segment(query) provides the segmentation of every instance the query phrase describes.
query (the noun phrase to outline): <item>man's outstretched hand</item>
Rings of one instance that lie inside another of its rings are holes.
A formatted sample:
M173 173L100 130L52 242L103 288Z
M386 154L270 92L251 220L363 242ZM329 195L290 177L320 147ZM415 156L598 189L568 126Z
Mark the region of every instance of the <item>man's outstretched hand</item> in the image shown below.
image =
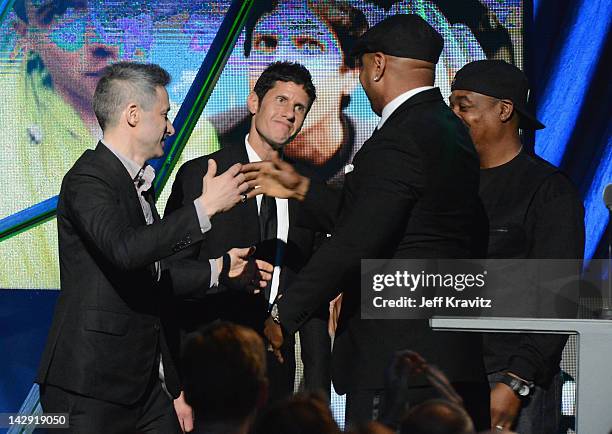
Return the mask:
M218 213L227 211L243 200L243 195L249 186L245 182L245 177L240 171L242 166L238 162L221 174L217 175L217 164L213 159L209 159L207 172L203 179L202 195L197 199L208 214L209 218Z
M261 194L279 198L290 198L302 201L306 195L310 185L310 180L297 172L292 165L280 159L277 152L272 152L269 160L254 163L244 164L240 170L245 176L245 180L251 190L247 194L249 199Z
M255 251L255 247L247 248L234 248L226 252L230 260L229 268L227 266L227 275L221 277L230 288L245 290L250 293L255 294L259 293L261 289L266 287L267 283L272 278L273 266L267 262L262 260L254 259L252 255Z

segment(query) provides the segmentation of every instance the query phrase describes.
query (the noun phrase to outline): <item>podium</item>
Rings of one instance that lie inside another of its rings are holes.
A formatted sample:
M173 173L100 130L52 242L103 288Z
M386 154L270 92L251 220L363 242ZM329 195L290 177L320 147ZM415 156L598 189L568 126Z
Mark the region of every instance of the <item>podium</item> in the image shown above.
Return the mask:
M612 320L574 319L542 319L495 317L486 318L454 317L435 316L429 320L431 328L437 331L456 331L518 333L539 333L577 335L576 418L576 434L608 434L612 428Z

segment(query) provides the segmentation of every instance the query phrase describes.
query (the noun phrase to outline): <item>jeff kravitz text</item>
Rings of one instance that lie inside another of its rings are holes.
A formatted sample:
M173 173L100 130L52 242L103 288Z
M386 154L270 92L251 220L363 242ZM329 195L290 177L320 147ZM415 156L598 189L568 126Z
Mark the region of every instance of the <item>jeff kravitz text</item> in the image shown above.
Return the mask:
M433 308L447 308L451 309L462 308L492 308L492 300L463 290L476 289L481 289L485 286L487 271L475 274L465 273L427 273L423 271L416 273L405 271L397 271L391 274L374 274L372 280L372 290L379 294L371 298L374 308L428 309ZM451 290L461 294L459 295L427 296L427 289ZM409 290L411 293L422 292L420 296L416 294L412 296L397 295L397 289ZM395 288L395 295L390 297L383 295L382 290Z

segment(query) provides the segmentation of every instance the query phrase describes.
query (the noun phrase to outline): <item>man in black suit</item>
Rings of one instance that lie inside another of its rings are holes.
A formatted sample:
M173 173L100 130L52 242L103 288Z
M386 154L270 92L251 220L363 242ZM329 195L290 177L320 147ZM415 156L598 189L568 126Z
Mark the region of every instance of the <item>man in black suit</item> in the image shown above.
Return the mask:
M445 371L464 400L466 408L479 428L488 428L488 391L481 358L480 336L459 333L440 333L431 331L426 320L361 320L360 315L360 260L368 258L478 258L485 254L487 226L478 196L479 163L467 130L445 104L439 90L433 87L435 66L443 45L442 37L417 15L396 15L382 21L363 35L356 44L356 55L360 56L360 80L375 113L381 116L378 128L353 159L354 170L346 176L344 187L339 197L324 186L298 174L286 163L275 158L271 161L243 166L251 187L256 187L248 196L263 194L299 199L311 219L332 235L316 252L285 293L271 309L271 317L266 320L266 335L276 351L284 338L296 332L318 306L343 290L344 298L333 350L332 377L338 393L348 393L346 415L348 424L377 417L385 402L384 371L395 351L408 348L418 352ZM423 383L417 383L411 391L410 402L419 401L435 393Z
M147 160L163 155L163 141L175 131L168 118L169 104L166 86L170 80L168 73L157 65L122 62L107 67L98 84L94 96L94 110L105 136L95 149L86 151L64 177L57 210L60 261L61 289L51 328L36 380L40 385L43 411L69 413L70 433L182 432L171 402L180 392L177 373L168 350L161 321L167 296L204 293L221 279L236 278L261 283L255 265L247 260L248 250L234 249L224 257L205 262L172 259L172 255L190 245L201 242L214 214L227 210L239 202L246 185L237 165L218 177L213 162L197 198L167 218L160 219L154 205L154 194L151 184L155 175Z
M240 204L228 212L214 217L212 221L213 229L206 234L206 243L201 244L199 251L191 251L193 257L204 259L218 256L230 246L247 247L257 245L256 255L276 265L270 285L260 294L247 294L243 292L226 292L208 296L202 303L194 301L181 303L177 311L177 317L182 322L181 327L185 332L218 318L248 326L263 334L263 324L268 315L270 306L310 256L313 242L313 231L301 225L299 203L293 200L258 197ZM178 171L166 209L167 215L171 215L198 196L199 180L207 173L208 160L214 159L223 170L237 163L248 163L265 159L272 150L280 150L297 135L316 96L310 73L303 65L287 62L275 62L268 66L259 78L248 97L247 104L251 117L250 131L240 142L224 147L215 153L195 159L184 164ZM268 372L270 383L270 401L289 396L293 392L295 369L294 343L291 338L282 349L285 364L281 364L273 357L269 357Z

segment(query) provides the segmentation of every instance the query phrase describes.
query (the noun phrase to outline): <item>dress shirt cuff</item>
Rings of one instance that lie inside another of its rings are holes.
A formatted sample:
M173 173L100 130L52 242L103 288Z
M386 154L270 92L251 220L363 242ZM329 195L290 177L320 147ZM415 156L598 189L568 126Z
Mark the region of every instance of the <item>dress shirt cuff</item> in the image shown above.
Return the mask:
M210 288L217 287L219 283L219 278L221 270L220 271L217 265L217 259L209 259L211 273L210 282ZM223 258L221 258L221 261L223 261Z
M203 234L211 229L212 226L209 218L205 208L197 199L192 203L194 203L201 231Z
M536 381L537 368L529 361L522 357L517 356L512 358L508 367L505 371L510 372L526 381Z

